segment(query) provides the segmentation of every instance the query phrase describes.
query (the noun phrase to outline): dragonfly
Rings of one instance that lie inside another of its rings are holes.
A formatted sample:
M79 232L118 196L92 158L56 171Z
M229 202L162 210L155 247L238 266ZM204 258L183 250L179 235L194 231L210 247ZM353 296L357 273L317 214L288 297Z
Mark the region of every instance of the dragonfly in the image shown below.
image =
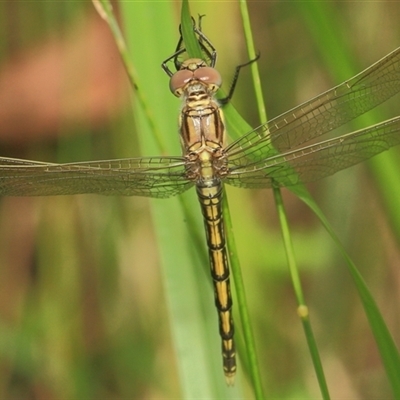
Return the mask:
M217 54L213 45L198 27L193 26L204 55L204 59L180 59L185 50L181 37L175 52L161 65L169 77L171 93L183 100L179 118L179 133L182 150L181 156L161 156L64 163L53 163L0 157L0 196L46 196L84 194L88 193L105 195L140 196L162 199L181 194L194 186L202 210L221 339L223 371L228 384L233 385L236 369L236 356L228 259L222 211L222 192L225 184L247 189L283 187L315 181L363 161L400 143L400 116L351 133L322 140L321 136L341 126L400 92L400 47L354 77L253 129L230 144L226 144L227 137L222 108L231 98L241 66L236 69L236 77L227 97L221 101L216 100L216 93L223 81L215 67ZM175 63L176 72L167 67L171 59Z

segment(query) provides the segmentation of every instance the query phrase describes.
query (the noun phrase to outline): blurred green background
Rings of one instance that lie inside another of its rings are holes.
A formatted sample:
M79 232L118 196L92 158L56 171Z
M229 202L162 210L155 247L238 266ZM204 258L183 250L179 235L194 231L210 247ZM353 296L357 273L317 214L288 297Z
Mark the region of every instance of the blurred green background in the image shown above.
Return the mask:
M2 198L0 205L0 399L164 399L183 397L171 333L156 238L153 228L149 201L142 198L112 198L86 195L42 198ZM64 162L153 155L140 151L129 85L108 29L89 2L1 2L0 7L0 156ZM320 2L318 18L312 3L268 2L248 2L255 43L262 56L259 63L268 114L271 118L337 84L376 61L400 45L400 4L393 2ZM272 197L269 191L247 191L228 188L228 194L266 392L273 399L319 398L318 388L298 317ZM331 240L308 209L285 189L284 195L303 283L332 399L390 399L392 395L368 324L345 266ZM397 343L400 339L399 301L399 239L391 231L391 216L366 163L308 186L365 278ZM236 65L247 60L238 6L235 2L195 2L191 2L192 14L206 14L202 28L218 49L218 68L228 85ZM248 70L243 72L232 102L254 127L258 124ZM164 75L159 65L174 50L178 34L180 3L166 1L161 7L170 7L172 45L147 49L158 58L154 73ZM398 97L379 107L376 122L399 114ZM171 215L171 237L166 241L179 260L181 245L174 240L174 217L183 222L183 214ZM122 15L128 9L113 3L122 21L135 20L136 1L130 3L130 16ZM339 43L338 48L321 49L322 35L332 35ZM335 67L348 65L353 66L344 77L335 77ZM245 396L252 397L242 371L238 372ZM150 12L161 6L158 2L147 1ZM154 32L155 38L167 35L162 26ZM212 289L209 284L206 299L213 303ZM167 76L160 93L169 93ZM217 345L216 315L211 317ZM146 37L137 37L138 45L146 45ZM170 96L177 115L179 103ZM215 367L220 368L218 346ZM354 123L342 132L360 127Z

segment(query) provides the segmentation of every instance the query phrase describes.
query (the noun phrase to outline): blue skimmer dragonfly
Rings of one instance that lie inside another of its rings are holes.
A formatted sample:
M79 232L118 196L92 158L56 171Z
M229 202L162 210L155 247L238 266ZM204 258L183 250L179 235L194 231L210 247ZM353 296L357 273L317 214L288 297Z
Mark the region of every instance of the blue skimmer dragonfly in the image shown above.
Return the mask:
M179 134L182 147L182 155L172 157L162 156L80 162L60 164L0 157L0 196L45 196L93 193L104 195L143 196L157 198L166 198L180 194L195 186L203 214L222 343L223 367L228 384L233 384L236 368L236 361L228 260L221 207L223 183L242 188L268 188L294 185L314 181L356 164L400 143L400 116L373 126L344 135L315 143L316 139L382 103L400 91L400 47L356 76L252 130L226 146L226 130L221 107L228 101L233 93L234 83L226 99L217 102L215 95L221 84L221 77L215 68L216 52L210 41L194 26L195 32L208 61L200 59L179 60L185 49L180 38L176 52L162 64L170 79L170 88L173 94L182 99ZM172 72L166 64L171 60L175 62L176 72ZM236 78L242 66L238 66Z

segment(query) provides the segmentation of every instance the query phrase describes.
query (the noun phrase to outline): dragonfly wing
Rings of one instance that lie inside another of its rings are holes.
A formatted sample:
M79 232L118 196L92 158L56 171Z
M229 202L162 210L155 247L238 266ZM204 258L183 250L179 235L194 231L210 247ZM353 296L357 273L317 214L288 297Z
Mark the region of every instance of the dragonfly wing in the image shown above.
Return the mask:
M0 195L15 196L29 196L66 195L90 193L109 195L142 196L158 198L166 198L183 192L193 185L193 182L187 179L185 171L185 160L180 157L159 157L120 159L62 164L48 163L0 157Z
M333 174L367 159L400 143L400 116L376 125L335 138L273 156L246 166L238 167L233 164L229 165L230 174L224 181L230 185L248 188L268 188L274 186L289 186L314 181Z
M345 82L296 107L273 119L241 137L226 148L227 154L231 162L239 166L277 153L282 153L301 145L340 126L382 103L400 91L400 47L362 72Z

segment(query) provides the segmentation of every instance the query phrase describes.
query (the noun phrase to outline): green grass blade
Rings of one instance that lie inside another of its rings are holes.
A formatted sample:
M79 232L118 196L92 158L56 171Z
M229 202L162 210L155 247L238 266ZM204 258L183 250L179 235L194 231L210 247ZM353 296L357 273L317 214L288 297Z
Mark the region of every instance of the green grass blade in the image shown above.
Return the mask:
M267 123L267 115L266 108L262 91L258 63L254 61L250 66L252 74L253 86L255 91L256 103L258 107L258 111L259 119L261 123ZM250 61L256 58L256 52L250 23L250 19L246 0L239 0L240 9L244 28L244 33L249 57Z
M227 235L227 243L229 250L229 256L232 276L235 283L236 294L239 312L240 312L246 345L247 360L250 362L245 364L250 366L254 390L257 398L263 398L261 387L260 373L259 373L254 340L249 320L250 320L245 294L243 280L242 280L240 264L235 243L228 202L227 198L225 193L223 205L223 212ZM184 36L184 29L181 30L184 37L185 46L190 57L201 57L201 50L192 28L192 24L189 24L188 14L185 14L184 9L189 10L188 6L182 8L182 14L181 27L188 26L186 34ZM187 2L185 0L183 4Z
M246 346L247 359L249 362L250 370L254 389L257 399L265 398L262 392L261 382L256 353L254 339L251 327L249 314L246 301L243 280L241 274L240 264L235 243L227 198L225 193L223 207L223 212L227 235L227 242L229 250L229 256L231 267L231 271L235 285L237 301L242 323ZM184 5L188 2L184 1L182 9L182 18L181 23L185 46L190 57L201 57L201 50L192 28L192 22L188 19L189 7ZM230 112L234 113L237 111L232 108ZM238 119L242 118L239 115Z
M163 269L168 307L170 313L172 336L177 355L178 367L183 397L188 398L198 397L219 398L238 394L239 387L227 388L222 373L219 342L215 311L213 306L211 285L206 280L198 259L198 251L194 249L192 237L198 235L197 228L201 226L200 217L191 216L186 220L199 221L195 227L193 221L189 226L184 223L182 209L198 210L199 207L192 193L183 196L184 207L179 199L152 201L153 215ZM156 125L169 136L168 132L176 132L178 103L169 91L167 77L159 66L164 59L175 50L176 42L178 38L178 24L173 22L172 4L160 3L156 6L146 3L123 3L122 7L127 35L138 76L137 86L147 93L151 110L156 117ZM152 133L139 107L135 107L135 115L141 135L143 151L147 154L160 154L160 149L152 138ZM179 154L178 144L179 140L176 133L165 140L167 154ZM174 245L170 245L172 236Z
M280 222L282 236L293 286L297 301L298 309L303 311L299 313L302 322L305 335L314 367L321 392L324 399L330 398L328 389L318 349L313 331L308 313L303 310L309 310L305 302L297 265L295 258L289 227L283 203L280 188L274 189L274 196ZM259 113L261 123L267 123L267 117L260 81L258 65L254 62L252 65L252 73L253 81ZM241 11L244 27L246 42L250 59L254 58L256 54L251 30L249 16L247 8L247 2L244 0L240 0Z
M202 59L203 57L200 45L194 33L193 28L193 21L191 17L190 9L188 0L182 0L181 19L181 27L183 40L188 54L190 58L198 58Z
M284 245L291 277L298 305L298 314L302 322L305 335L312 360L318 381L321 393L324 399L328 400L330 397L321 360L314 334L311 324L308 309L305 300L301 283L299 272L295 258L293 246L288 222L282 199L281 192L278 188L274 188L274 196L277 208L282 233L282 237Z
M261 376L256 348L254 338L245 292L245 286L243 281L240 263L237 248L235 241L233 225L230 214L228 202L224 192L225 198L223 208L223 214L226 227L227 242L229 251L229 257L232 276L235 284L236 295L239 312L240 314L245 344L246 357L245 364L248 368L250 374L254 392L257 399L264 399L265 397L261 381Z
M330 224L316 204L309 195L308 192L304 192L304 188L298 187L296 190L297 195L312 209L332 238L346 262L348 268L359 295L376 341L389 379L396 398L400 397L400 379L398 371L400 370L400 357L396 346L376 303L360 273L346 251Z
M152 115L148 101L145 97L143 92L139 90L137 86L138 76L133 64L130 59L128 50L126 45L125 40L115 16L110 2L107 0L92 0L96 9L109 26L120 54L131 86L136 89L136 96L146 117L151 130L157 142L157 146L164 152L165 147L160 130L155 123L153 114Z
M193 272L193 261L189 249L185 225L179 217L181 210L178 199L152 202L153 217L164 275L164 283L170 315L173 341L178 357L178 368L182 392L185 398L201 393L202 397L213 395L212 383L207 372L208 368L206 355L207 353L198 301L195 295L197 287ZM159 129L166 126L169 131L176 125L176 111L170 100L170 93L160 89L166 86L166 78L159 66L164 56L174 48L174 28L172 11L168 3L159 4L155 7L145 3L122 3L126 35L139 76L138 81L139 91L156 94L156 101L150 97L150 106L156 116ZM142 109L136 105L134 112L140 134L141 146L145 154L158 154L162 151L152 139L153 133L144 119ZM178 154L176 136L166 143L166 150L170 154ZM179 250L170 245L171 235L179 246ZM171 226L171 218L177 219ZM162 36L156 33L162 31Z
M318 207L305 191L301 188L297 193L302 200L314 211L338 247L347 264L350 273L356 286L366 314L379 349L386 372L396 398L400 398L400 358L399 353L380 312L367 286L350 258L345 251L338 238ZM343 80L355 74L357 70L351 60L350 52L345 38L332 34L335 30L335 21L338 17L333 7L327 3L311 3L307 5L298 3L297 7L305 18L311 30L319 29L314 35L324 59L329 60L329 53L339 48L338 54L344 54L343 60L332 65L330 69L336 80ZM394 191L400 190L400 178L398 172L398 161L393 152L387 152L374 158L368 162L374 174L376 182L379 187L390 216L392 225L399 241L400 225L400 219L398 211L398 197ZM374 123L373 115L374 110L358 120L364 126ZM318 25L314 22L318 20Z

